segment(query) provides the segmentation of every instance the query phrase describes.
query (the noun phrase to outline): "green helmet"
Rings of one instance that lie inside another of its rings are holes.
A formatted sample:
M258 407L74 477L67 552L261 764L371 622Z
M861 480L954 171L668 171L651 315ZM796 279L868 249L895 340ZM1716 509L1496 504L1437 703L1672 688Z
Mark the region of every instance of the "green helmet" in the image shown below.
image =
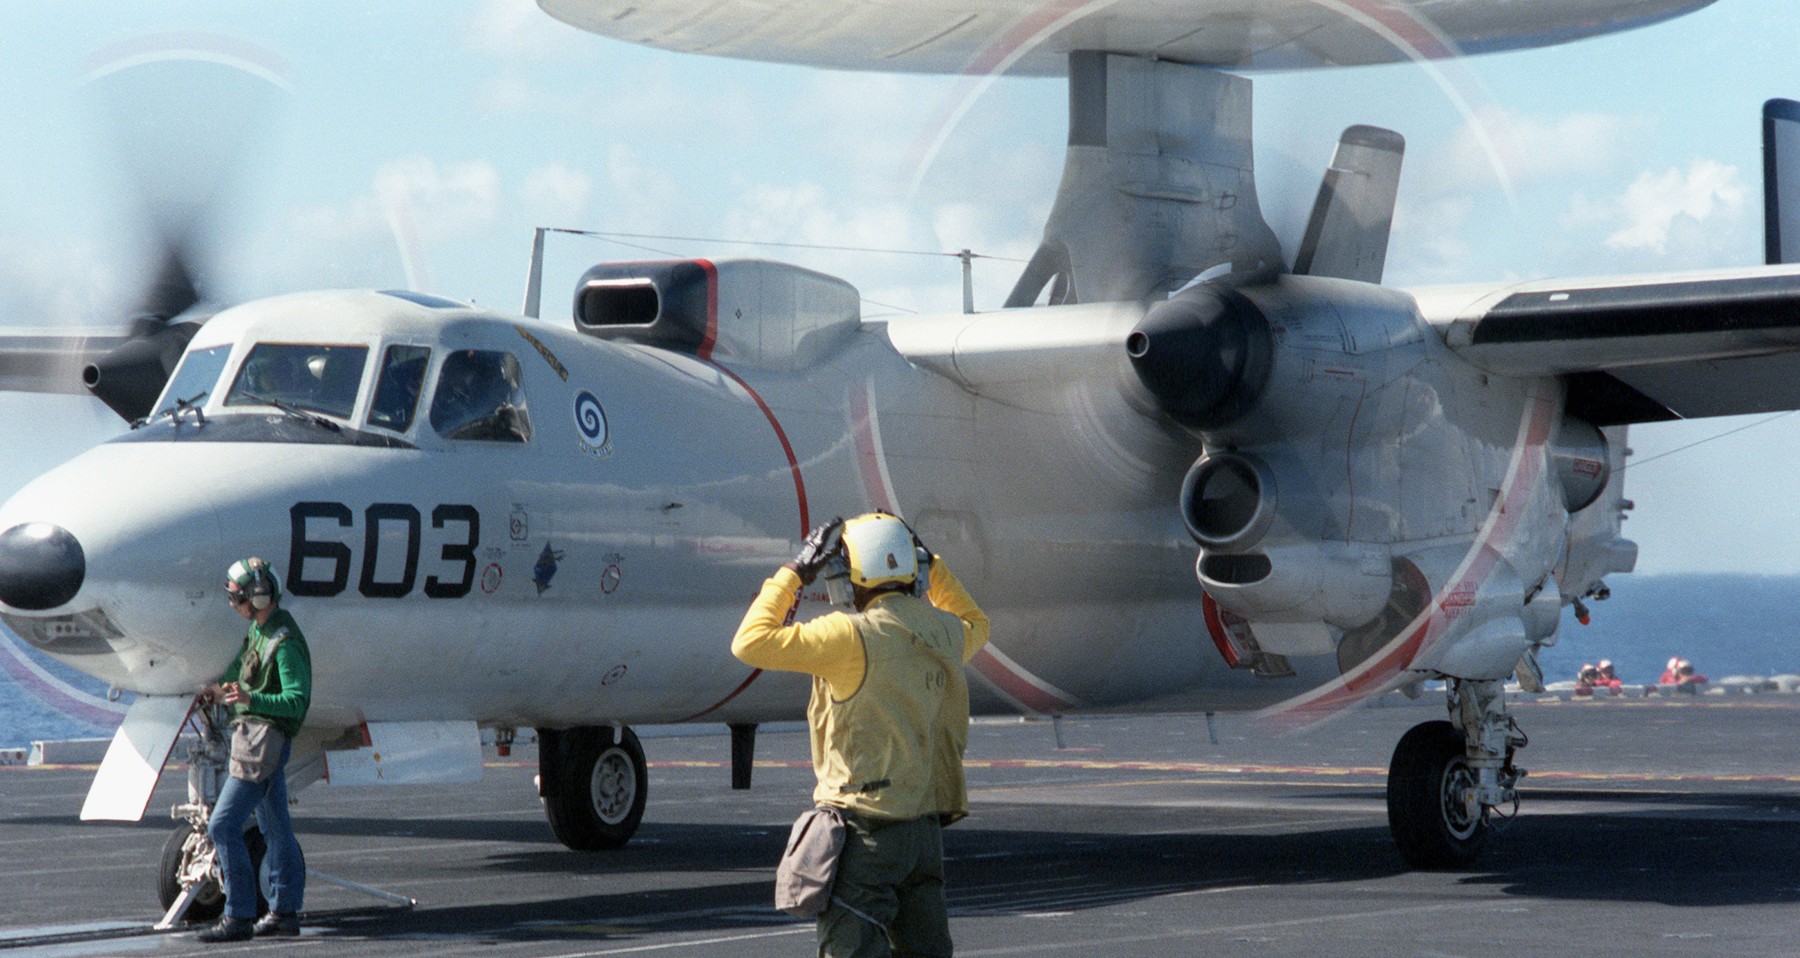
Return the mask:
M227 571L227 591L233 595L247 597L253 609L260 610L268 608L278 603L281 597L280 588L273 568L264 560L258 557L249 557L233 563Z

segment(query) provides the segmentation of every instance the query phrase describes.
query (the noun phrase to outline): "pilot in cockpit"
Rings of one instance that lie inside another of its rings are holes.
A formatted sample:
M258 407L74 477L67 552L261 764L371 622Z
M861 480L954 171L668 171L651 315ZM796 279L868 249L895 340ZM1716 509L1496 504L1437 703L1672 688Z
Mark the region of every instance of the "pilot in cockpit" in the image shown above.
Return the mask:
M454 352L444 360L430 414L433 427L448 439L512 442L524 442L529 434L517 361L508 352L470 350Z

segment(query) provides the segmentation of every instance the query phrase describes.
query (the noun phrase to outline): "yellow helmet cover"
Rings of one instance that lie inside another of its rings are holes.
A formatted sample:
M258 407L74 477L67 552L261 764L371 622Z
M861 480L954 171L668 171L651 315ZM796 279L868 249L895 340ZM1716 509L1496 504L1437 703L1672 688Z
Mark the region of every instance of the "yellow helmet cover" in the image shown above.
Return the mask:
M843 524L842 539L847 558L851 583L859 588L871 589L889 585L914 585L918 575L918 559L912 532L904 522L892 515L873 513L852 518Z

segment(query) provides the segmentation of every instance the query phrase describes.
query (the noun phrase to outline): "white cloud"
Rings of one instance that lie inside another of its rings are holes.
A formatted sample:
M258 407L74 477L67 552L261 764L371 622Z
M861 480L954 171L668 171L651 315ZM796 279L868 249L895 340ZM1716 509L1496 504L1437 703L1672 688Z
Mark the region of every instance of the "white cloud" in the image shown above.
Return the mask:
M1525 115L1493 106L1479 110L1473 122L1466 122L1457 129L1442 153L1422 163L1429 188L1451 191L1491 188L1502 181L1516 187L1559 177L1589 174L1615 168L1641 149L1655 122L1654 118L1604 113L1580 113L1549 117Z
M529 213L534 220L576 223L581 221L593 196L595 184L592 176L561 163L555 163L532 170L526 175L522 188L522 195Z
M501 206L500 176L494 165L483 160L441 165L433 160L419 155L390 162L377 171L374 183L375 192L385 206L403 206L410 214L424 241L444 240L476 233L495 222Z
M1661 255L1669 250L1672 232L1692 232L1695 225L1724 221L1734 228L1742 219L1747 191L1737 168L1707 158L1694 161L1685 171L1673 168L1658 172L1642 172L1619 199L1588 212L1603 219L1623 222L1605 238L1606 247L1618 250L1650 250Z

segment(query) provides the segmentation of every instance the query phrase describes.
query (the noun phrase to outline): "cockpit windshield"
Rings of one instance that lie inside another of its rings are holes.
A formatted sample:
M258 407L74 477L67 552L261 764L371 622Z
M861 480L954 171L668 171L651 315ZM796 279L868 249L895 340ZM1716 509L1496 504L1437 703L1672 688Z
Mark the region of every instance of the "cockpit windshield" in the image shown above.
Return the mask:
M405 433L412 424L431 351L427 347L396 344L386 348L368 416L369 424Z
M316 412L347 419L355 406L369 350L367 346L278 343L260 343L254 346L245 360L225 401L225 406L274 405Z
M175 408L180 404L194 404L197 399L203 401L216 387L231 349L229 344L191 351L185 355L165 390L161 401L149 418L153 419Z

